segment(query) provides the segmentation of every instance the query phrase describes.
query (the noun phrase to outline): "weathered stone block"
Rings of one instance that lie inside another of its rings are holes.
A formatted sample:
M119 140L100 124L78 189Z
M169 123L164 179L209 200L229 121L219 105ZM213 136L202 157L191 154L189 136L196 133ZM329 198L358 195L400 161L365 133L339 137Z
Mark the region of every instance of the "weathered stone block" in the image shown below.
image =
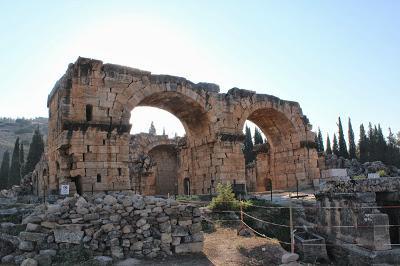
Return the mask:
M202 252L203 248L203 242L197 242L193 243L183 243L175 246L175 253L179 254L182 253L197 253Z

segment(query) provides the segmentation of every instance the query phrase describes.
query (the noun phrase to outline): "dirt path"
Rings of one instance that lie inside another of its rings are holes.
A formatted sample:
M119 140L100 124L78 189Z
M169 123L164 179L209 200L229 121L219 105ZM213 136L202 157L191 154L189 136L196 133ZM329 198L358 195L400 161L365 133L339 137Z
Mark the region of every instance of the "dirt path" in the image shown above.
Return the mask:
M237 230L225 228L219 228L214 232L209 234L205 234L205 240L203 252L210 262L217 266L222 265L228 265L232 266L241 265L249 265L253 266L258 265L280 265L281 255L285 252L277 242L258 237L245 237L237 236L236 231Z
M203 253L197 254L192 254L168 257L164 259L148 260L141 260L131 259L119 264L114 264L117 266L137 265L172 266L228 266L257 266L266 265L271 266L280 264L281 256L285 252L277 242L258 237L245 237L237 236L235 229L225 228L218 228L214 233L205 233L205 239Z

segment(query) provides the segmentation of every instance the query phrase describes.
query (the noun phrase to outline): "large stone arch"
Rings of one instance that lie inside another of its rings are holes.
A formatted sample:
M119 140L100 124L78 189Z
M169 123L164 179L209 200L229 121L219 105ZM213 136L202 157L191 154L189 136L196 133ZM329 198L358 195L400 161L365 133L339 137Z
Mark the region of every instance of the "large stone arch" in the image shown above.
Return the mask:
M255 151L257 155L256 168L256 191L265 191L266 187L267 179L272 180L272 185L274 189L285 189L295 187L298 183L300 186L311 183L312 179L319 177L319 170L316 165L317 159L317 154L314 143L315 135L311 130L312 129L307 117L303 115L299 104L295 102L282 100L274 96L256 94L255 92L236 89L233 89L230 93L240 98L240 104L237 105L239 109L237 118L237 130L243 130L246 119L256 124L268 138L268 145L265 147L257 147Z
M289 168L303 164L301 173L289 176L287 171L275 167L274 175L284 175L286 179L285 187L293 187L293 180L300 180L305 183L318 176L319 172L316 166L317 159L313 157L314 151L311 144L314 140L308 120L302 114L298 103L280 100L276 97L235 88L225 93L219 93L218 85L207 83L194 83L183 78L165 75L154 75L149 72L127 67L104 63L98 60L79 58L74 64L70 64L66 73L56 84L48 98L49 116L49 134L48 139L49 175L59 180L59 184L67 183L78 176L82 177L82 191L99 190L117 190L128 189L132 187L129 175L130 112L137 106L151 106L160 108L170 112L180 119L186 130L186 138L180 146L180 165L178 177L178 193L183 193L183 180L190 180L190 194L208 193L213 191L213 184L220 182L245 184L245 176L243 156L241 150L243 138L243 124L248 119L258 122L271 140L274 151L274 164L278 165L280 154L287 153L287 157L296 157Z

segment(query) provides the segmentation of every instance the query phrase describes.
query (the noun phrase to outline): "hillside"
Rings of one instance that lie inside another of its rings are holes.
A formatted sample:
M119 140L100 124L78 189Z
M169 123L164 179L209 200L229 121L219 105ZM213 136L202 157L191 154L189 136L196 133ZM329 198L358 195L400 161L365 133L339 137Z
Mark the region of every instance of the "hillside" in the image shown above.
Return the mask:
M19 119L5 118L0 118L0 163L4 153L7 149L12 153L14 146L15 141L18 136L24 145L25 156L27 155L29 147L30 142L35 128L38 126L45 140L47 138L48 126L48 118L39 117L37 118L31 119L17 118Z

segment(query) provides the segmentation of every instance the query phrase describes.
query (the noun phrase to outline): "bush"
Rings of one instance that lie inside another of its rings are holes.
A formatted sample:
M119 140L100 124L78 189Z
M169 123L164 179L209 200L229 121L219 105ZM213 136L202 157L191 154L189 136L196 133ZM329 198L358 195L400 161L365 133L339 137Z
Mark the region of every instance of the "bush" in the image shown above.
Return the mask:
M200 200L199 196L195 195L177 195L176 198L176 200L189 201L200 201Z
M384 177L388 175L387 174L385 170L380 170L376 173L378 173L380 177Z
M364 175L355 175L357 176L353 176L352 179L355 180L361 180L366 178L366 176Z
M219 183L216 188L218 195L212 199L211 203L207 206L212 210L225 211L235 211L240 210L240 206L245 209L251 206L251 202L247 201L240 201L236 199L231 186L230 184L223 184Z

